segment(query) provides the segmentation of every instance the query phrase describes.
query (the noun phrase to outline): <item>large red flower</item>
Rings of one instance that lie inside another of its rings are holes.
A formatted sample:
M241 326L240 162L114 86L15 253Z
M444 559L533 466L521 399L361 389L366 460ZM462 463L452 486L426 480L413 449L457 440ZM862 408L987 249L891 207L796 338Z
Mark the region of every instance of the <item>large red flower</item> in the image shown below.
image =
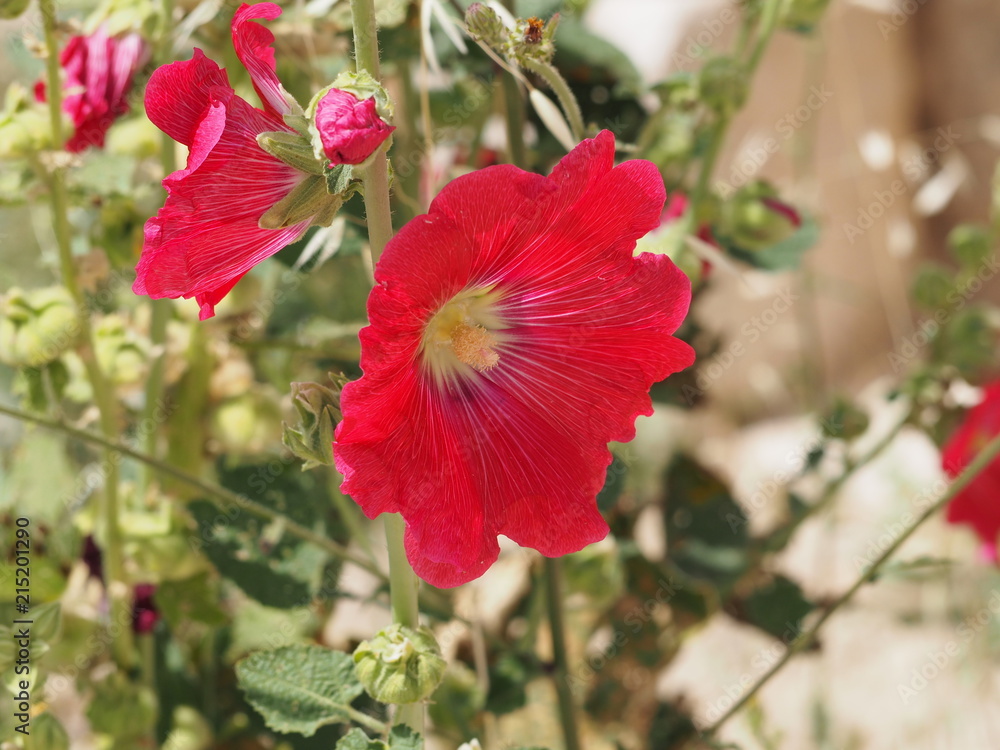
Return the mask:
M63 73L63 87L66 92L61 107L74 123L74 132L64 145L68 151L76 153L85 150L88 146L103 147L107 130L117 118L129 111L127 98L137 71L149 58L149 46L140 35L133 33L112 37L107 36L105 27L101 25L94 33L86 36L72 36L60 54L60 63ZM45 83L40 81L35 87L35 95L40 102L45 100Z
M672 337L691 303L689 279L664 256L632 254L637 239L657 225L666 195L655 165L638 159L613 167L614 137L606 131L576 147L547 178L506 165L486 168L453 180L432 203L429 213L413 220L390 242L376 268L376 285L368 304L370 325L361 332L363 378L346 386L342 395L343 420L336 431L335 460L345 479L343 487L371 518L385 512L400 512L406 520L406 551L416 573L435 586L455 586L480 576L497 557L499 533L549 556L565 555L603 538L609 530L594 502L611 458L606 443L634 438L634 418L652 413L649 386L694 362L691 347Z
M997 542L1000 535L1000 458L990 464L962 491L954 497L947 508L946 518L949 523L971 525L983 543L985 557L997 561ZM1000 433L1000 381L986 387L983 401L969 411L965 419L945 446L942 455L943 467L949 476L956 477L966 468L985 445Z
M148 118L169 136L189 147L187 166L163 180L169 195L163 208L145 225L145 242L132 291L155 298L196 297L202 319L214 316L214 307L250 268L299 238L311 223L309 219L278 229L260 228L260 218L308 176L264 151L255 140L260 133L272 131L294 132L281 118L292 110L276 76L272 33L252 20L258 18L274 19L282 13L277 4L240 5L231 24L235 51L248 72L264 106L262 111L236 95L224 70L196 48L192 59L163 66L153 73L147 88L145 101Z

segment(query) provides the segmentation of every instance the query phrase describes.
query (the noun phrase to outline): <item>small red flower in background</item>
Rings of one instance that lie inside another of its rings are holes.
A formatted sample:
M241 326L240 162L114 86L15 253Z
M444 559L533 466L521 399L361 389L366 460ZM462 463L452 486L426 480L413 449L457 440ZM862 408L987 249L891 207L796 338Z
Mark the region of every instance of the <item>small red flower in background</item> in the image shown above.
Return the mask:
M982 541L984 556L993 562L997 562L997 542L1000 535L1000 459L996 459L952 499L947 509L946 518L949 523L971 525ZM956 477L964 470L986 444L1000 433L1000 381L986 387L983 401L969 411L964 421L944 447L942 457L943 467L949 476Z
M374 96L361 101L352 93L338 89L332 89L316 104L315 124L319 132L325 156L334 164L361 164L388 138L395 128L384 122L378 115Z
M156 590L156 586L152 584L139 584L135 586L132 613L132 623L133 631L138 634L152 633L160 618L160 613L155 603L154 597Z
M225 71L196 48L192 59L163 66L153 73L146 91L146 111L151 121L171 137L189 147L187 166L163 179L169 195L163 208L146 223L144 245L132 291L155 298L196 297L202 320L214 316L214 307L250 268L298 239L310 225L309 219L278 229L260 228L259 221L267 211L288 195L307 175L264 151L257 143L257 134L273 131L295 132L281 118L292 111L275 73L272 33L251 19L279 17L281 10L275 3L242 4L233 18L232 37L237 56L247 69L264 108L259 110L234 93Z
M635 417L651 414L650 385L692 364L695 355L687 344L671 336L685 317L691 298L689 279L666 257L647 253L632 257L637 239L658 225L666 195L655 165L634 159L614 168L614 136L606 131L574 148L547 178L506 165L491 167L454 179L432 202L429 213L411 220L389 244L376 268L376 286L368 302L370 326L361 331L363 378L344 387L334 449L337 467L345 476L343 487L371 518L385 512L400 512L406 521L406 551L417 574L437 587L455 586L480 576L497 558L499 533L551 557L571 553L603 538L609 530L594 502L611 459L606 443L633 439Z
M148 60L150 52L149 45L135 32L116 37L109 37L103 24L92 35L72 37L60 54L60 64L64 75L62 109L74 123L74 132L65 145L66 150L76 153L85 150L88 146L103 147L106 133L116 119L129 111L127 97L131 89L135 74ZM37 101L45 101L46 95L45 83L41 81L34 86Z

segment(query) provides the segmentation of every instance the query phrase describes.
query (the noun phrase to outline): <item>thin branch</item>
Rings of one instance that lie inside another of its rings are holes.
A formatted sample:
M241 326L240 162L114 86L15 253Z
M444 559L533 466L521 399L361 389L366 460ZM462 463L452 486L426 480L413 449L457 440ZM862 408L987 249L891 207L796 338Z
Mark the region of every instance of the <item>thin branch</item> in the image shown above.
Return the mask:
M16 419L62 432L72 437L119 453L149 466L158 472L190 486L204 493L210 498L234 504L255 516L270 521L280 520L284 529L294 536L318 546L334 556L350 562L373 574L383 581L388 581L387 576L373 564L334 541L261 504L221 486L192 475L165 462L116 442L108 440L101 436L63 423L0 404L0 412Z
M729 719L737 713L798 653L802 651L812 643L819 630L832 615L852 599L865 584L873 579L885 564L925 521L944 507L989 465L1000 453L1000 434L992 439L940 498L923 512L858 578L850 588L825 610L812 626L797 637L778 661L720 718L703 732L703 736L708 737L715 734Z

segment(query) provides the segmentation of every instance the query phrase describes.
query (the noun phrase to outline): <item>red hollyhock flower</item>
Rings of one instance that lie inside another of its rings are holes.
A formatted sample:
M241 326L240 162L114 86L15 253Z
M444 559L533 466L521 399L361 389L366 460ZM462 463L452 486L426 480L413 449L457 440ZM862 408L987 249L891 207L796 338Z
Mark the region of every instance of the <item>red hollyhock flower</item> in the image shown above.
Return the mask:
M319 132L325 156L334 164L361 164L388 138L395 128L384 122L378 115L374 96L361 101L352 93L338 89L330 89L316 105L315 124Z
M428 213L409 222L389 244L376 268L376 284L368 303L370 325L361 332L363 378L345 386L334 448L337 467L345 475L344 488L371 518L385 512L400 512L406 521L406 552L418 576L439 587L455 586L480 576L497 558L499 533L551 557L570 553L603 538L609 531L594 502L612 457L606 443L633 439L635 417L652 413L649 386L693 363L693 349L671 335L685 317L691 297L689 280L668 258L647 253L632 257L637 239L658 225L666 194L655 165L634 159L614 168L614 136L606 131L574 148L547 178L506 165L490 167L455 179L434 200Z
M946 518L949 523L971 525L982 541L984 556L991 561L997 562L997 541L1000 534L1000 459L994 461L963 490L954 497L947 508ZM964 421L944 447L942 456L943 466L949 476L956 477L966 468L985 445L1000 433L1000 381L986 387L983 401L969 411Z
M294 132L281 118L292 110L276 75L271 32L251 20L257 18L274 19L282 13L276 3L265 3L239 6L232 23L232 36L237 56L250 73L253 85L264 106L259 110L235 94L223 69L196 48L192 60L173 63L155 70L147 88L145 101L148 117L158 128L190 148L186 167L171 174L162 182L169 195L163 208L145 224L145 241L132 291L155 298L196 297L202 320L214 316L214 307L250 268L299 238L311 224L308 219L278 230L259 227L260 218L308 176L261 149L256 139L260 133L274 131Z
M59 55L64 78L62 109L72 120L75 130L64 146L68 151L76 153L85 150L88 146L103 147L107 131L116 119L129 111L127 97L137 70L145 64L149 57L149 46L136 32L117 37L108 36L103 24L92 35L72 37ZM34 88L37 101L46 101L45 81L39 81Z

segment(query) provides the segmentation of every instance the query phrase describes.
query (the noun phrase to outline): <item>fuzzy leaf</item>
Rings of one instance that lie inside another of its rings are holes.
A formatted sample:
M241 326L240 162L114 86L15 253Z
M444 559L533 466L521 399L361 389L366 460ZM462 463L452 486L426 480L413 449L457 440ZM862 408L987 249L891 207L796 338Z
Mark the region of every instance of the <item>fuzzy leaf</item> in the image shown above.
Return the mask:
M297 645L255 653L235 665L238 682L248 701L264 718L267 725L276 731L286 733L293 732L311 736L322 726L333 723L344 723L350 721L349 704L364 691L355 676L353 660L348 654L311 645Z

